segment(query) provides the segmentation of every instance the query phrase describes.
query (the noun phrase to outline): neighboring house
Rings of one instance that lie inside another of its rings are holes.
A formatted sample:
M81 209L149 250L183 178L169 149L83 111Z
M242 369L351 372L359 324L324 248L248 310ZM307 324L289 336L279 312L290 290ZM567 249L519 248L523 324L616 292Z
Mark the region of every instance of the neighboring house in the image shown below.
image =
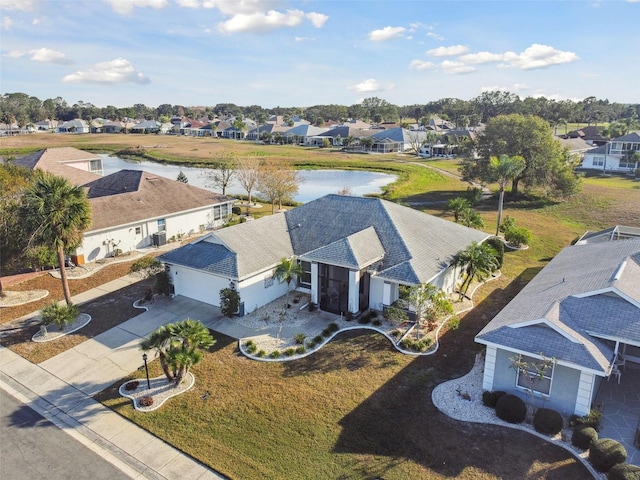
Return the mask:
M600 170L604 172L632 172L639 167L638 162L632 161L627 159L627 154L631 151L640 152L640 134L634 132L614 139L604 145L592 149L585 152L581 168Z
M473 242L484 242L488 234L378 198L328 195L291 210L215 231L199 240L158 257L166 264L177 294L219 306L219 291L234 284L240 294L243 305L241 312L248 313L284 295L288 286L274 280L274 270L283 257L296 257L304 272L295 288L310 295L311 301L324 310L339 314L356 314L370 308L381 311L399 298L399 286L430 283L448 292L454 291L461 270L450 266L453 256Z
M615 240L620 240L634 238L640 238L640 228L617 225L616 226L603 230L593 232L589 231L585 232L575 243L576 245L580 245L596 243Z
M135 170L123 170L85 184L92 213L91 227L85 232L82 246L77 249L76 255L82 260L90 262L109 256L116 247L124 253L155 244L163 244L173 237L202 233L206 230L222 226L231 214L234 199L147 172Z
M422 131L412 131L399 127L383 130L373 134L370 138L374 140L371 150L379 153L402 152L412 149L416 142L422 143L426 138L426 132Z
M124 125L122 121L105 121L102 126L102 132L110 134L119 133L124 129Z
M339 146L343 145L343 140L349 137L356 139L372 136L377 131L373 130L366 130L344 125L339 125L316 135L308 137L308 144L313 145L322 146L325 139L329 139L332 146Z
M162 124L155 120L146 120L137 124L130 128L130 133L135 134L141 134L158 133Z
M566 138L579 138L583 140L587 143L592 146L597 146L606 144L609 138L603 137L600 133L600 129L596 126L588 126L581 129L570 131L563 136Z
M589 412L602 381L620 370L615 365L623 359L628 363L640 363L640 237L625 240L576 245L564 249L499 313L477 335L475 341L486 346L483 389L489 391L506 391L525 398L531 388L535 396L544 399L545 405L565 414L585 415ZM519 357L531 366L547 358L552 360L551 366L543 370L538 382L529 383L527 375L514 368L513 359Z
M91 226L84 234L83 243L74 254L75 262L80 264L101 259L113 254L115 247L124 253L156 243L163 243L173 237L203 232L223 225L231 214L234 199L143 171L123 170L102 178L102 160L93 154L71 147L45 149L15 160L14 164L25 168L42 170L66 178L73 184L85 187L91 208Z
M58 133L90 133L90 129L88 123L81 119L76 119L68 121L58 125L57 130Z
M35 123L35 126L36 130L41 131L52 131L56 130L58 123L56 120L52 120L46 119Z
M321 134L329 130L328 128L317 127L307 124L303 124L290 128L284 132L283 136L287 139L287 143L290 143L289 138L294 143L306 145L313 145L313 137Z

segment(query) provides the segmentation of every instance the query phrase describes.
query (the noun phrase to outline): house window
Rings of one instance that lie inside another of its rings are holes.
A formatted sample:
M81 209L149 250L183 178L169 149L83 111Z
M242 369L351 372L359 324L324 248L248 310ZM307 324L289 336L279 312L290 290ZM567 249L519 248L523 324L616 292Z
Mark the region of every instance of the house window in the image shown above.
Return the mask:
M619 166L621 168L634 168L635 164L632 160L627 157L623 157L620 159Z
M302 273L298 279L299 287L304 288L311 289L311 263L304 261L299 261L302 271Z
M159 232L167 231L166 230L166 220L164 219L159 219L157 222L158 233Z
M135 233L136 235L140 235L141 233L141 227L135 227Z
M521 355L519 362L520 364L517 369L517 379L516 383L519 388L530 390L536 393L547 396L550 394L551 384L553 374L554 366L552 362L527 356Z
M214 221L220 220L221 218L221 207L220 205L216 205L215 207L214 205Z
M102 165L102 161L100 159L96 160L90 160L90 172L100 175L102 175L103 171Z
M604 157L602 156L594 156L592 161L592 165L595 166L604 166Z

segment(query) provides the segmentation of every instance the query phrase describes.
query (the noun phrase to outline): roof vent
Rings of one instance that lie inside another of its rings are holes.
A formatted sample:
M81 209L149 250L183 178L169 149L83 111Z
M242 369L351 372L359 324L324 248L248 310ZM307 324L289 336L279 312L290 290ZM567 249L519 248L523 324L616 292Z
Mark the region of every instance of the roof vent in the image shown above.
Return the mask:
M158 180L158 177L156 176L152 176L148 177L144 177L149 181L153 181L151 182Z
M622 275L622 274L627 263L627 262L628 261L624 260L619 267L616 272L614 276L614 280L619 280Z

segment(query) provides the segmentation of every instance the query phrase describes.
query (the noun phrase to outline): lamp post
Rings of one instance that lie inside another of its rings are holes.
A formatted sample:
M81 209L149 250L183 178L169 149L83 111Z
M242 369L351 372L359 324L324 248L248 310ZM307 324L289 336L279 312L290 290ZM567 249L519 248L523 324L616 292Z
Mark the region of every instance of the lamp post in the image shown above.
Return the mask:
M150 389L150 384L148 368L147 363L147 354L145 353L144 352L142 356L143 358L146 375L146 378L149 391Z

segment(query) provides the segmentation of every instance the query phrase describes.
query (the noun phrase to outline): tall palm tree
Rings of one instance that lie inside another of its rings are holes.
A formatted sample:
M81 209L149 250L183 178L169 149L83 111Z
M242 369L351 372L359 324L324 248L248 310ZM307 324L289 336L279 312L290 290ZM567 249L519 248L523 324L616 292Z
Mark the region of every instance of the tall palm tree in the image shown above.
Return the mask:
M143 340L141 344L141 349L144 351L155 350L156 354L159 358L161 367L165 375L170 382L174 380L172 373L169 368L166 352L171 348L174 337L174 325L170 324L160 327L151 333L149 337Z
M460 300L465 296L472 281L475 279L482 281L499 267L495 250L487 243L478 244L476 241L469 246L455 255L452 262L452 266L460 266L465 267L466 277L463 282L460 289Z
M503 154L498 157L492 156L489 162L490 174L492 178L499 183L499 196L498 215L496 233L496 237L499 233L499 228L502 220L504 193L507 182L511 181L519 175L525 168L526 164L524 158L517 156L510 157L507 155Z
M75 248L81 244L84 231L89 227L91 220L90 206L84 191L81 186L74 186L66 179L47 173L37 174L35 181L27 190L24 197L25 219L33 227L30 243L45 246L55 250L57 254L64 297L68 306L72 303L65 267L65 252Z

